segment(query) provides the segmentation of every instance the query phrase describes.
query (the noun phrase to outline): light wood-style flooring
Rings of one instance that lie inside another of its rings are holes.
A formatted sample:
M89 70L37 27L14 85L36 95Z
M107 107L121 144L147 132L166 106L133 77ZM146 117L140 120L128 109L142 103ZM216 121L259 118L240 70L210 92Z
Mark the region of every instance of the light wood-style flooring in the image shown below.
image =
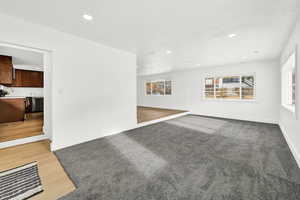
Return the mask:
M26 119L23 121L7 123L0 123L0 143L3 142L19 139L34 136L43 134L43 113L34 113L30 114L26 114Z
M165 109L161 108L157 108L147 107L137 106L137 119L138 123L145 122L153 120L158 119L172 115L182 113L187 111L177 110Z
M54 154L50 150L50 144L48 140L41 141L2 149L0 149L0 171L6 170L20 166L34 161L38 162L39 175L40 175L44 191L29 199L32 200L54 200L71 192L75 189L74 185L67 175Z

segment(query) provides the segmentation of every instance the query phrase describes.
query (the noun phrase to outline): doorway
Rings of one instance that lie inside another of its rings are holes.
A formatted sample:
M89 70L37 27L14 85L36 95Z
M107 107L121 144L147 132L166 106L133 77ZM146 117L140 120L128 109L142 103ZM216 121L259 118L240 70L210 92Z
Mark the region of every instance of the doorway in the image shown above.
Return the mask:
M4 43L0 43L0 66L1 70L0 75L0 108L2 111L0 114L0 148L3 148L26 143L47 139L52 140L51 127L51 92L51 52L49 51L18 45Z

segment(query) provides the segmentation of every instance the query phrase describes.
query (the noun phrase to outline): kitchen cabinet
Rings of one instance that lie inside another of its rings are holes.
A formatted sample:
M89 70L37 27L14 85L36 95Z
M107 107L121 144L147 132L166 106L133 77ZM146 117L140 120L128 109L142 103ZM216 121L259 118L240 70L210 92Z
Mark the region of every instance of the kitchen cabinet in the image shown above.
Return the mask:
M12 61L12 57L10 56L6 56L0 55L0 83L9 87L36 87L43 88L44 82L44 76L43 72L39 71L34 71L17 69L13 69Z
M37 71L33 71L25 70L15 69L15 78L11 86L14 87L34 87L43 88L44 82L43 78L44 76L43 72Z
M4 84L7 85L12 84L13 68L12 61L12 57L8 56L6 56L0 55L0 84Z
M1 109L0 116L0 123L13 122L22 121L24 120L25 112L25 98L0 98L0 111Z
M22 77L21 70L14 69L14 76L11 87L22 87Z

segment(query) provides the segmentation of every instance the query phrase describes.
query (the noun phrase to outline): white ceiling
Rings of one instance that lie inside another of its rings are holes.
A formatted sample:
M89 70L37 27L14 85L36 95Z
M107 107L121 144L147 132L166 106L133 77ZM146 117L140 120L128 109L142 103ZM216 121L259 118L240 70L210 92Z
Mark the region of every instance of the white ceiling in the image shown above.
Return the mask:
M27 66L31 66L38 67L42 68L43 64L43 55L44 54L33 51L21 49L16 48L8 46L4 46L0 44L0 55L2 55L11 56L12 58L13 65L20 66L20 65Z
M19 17L37 23L45 25L111 46L133 52L138 55L139 74L159 73L171 70L218 65L265 59L273 59L279 56L281 50L295 22L299 8L299 0L168 0L83 0L79 1L69 0L55 0L47 1L29 0L23 1L15 0L1 1L0 12ZM81 17L86 12L94 17L93 21L87 22ZM238 37L230 38L226 36L234 32ZM171 50L172 54L166 54L166 50Z

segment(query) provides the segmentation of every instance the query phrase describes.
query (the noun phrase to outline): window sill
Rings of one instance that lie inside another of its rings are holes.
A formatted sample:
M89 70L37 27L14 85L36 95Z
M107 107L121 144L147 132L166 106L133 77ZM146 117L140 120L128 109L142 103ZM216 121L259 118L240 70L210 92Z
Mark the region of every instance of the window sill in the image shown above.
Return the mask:
M213 99L203 98L204 101L209 101L224 102L243 102L248 103L246 102L256 103L257 101L257 99Z
M146 93L146 96L172 96L172 94L167 94L161 95L163 94L151 95L147 95Z
M282 104L281 106L285 109L289 111L293 114L295 114L295 106L290 106Z

